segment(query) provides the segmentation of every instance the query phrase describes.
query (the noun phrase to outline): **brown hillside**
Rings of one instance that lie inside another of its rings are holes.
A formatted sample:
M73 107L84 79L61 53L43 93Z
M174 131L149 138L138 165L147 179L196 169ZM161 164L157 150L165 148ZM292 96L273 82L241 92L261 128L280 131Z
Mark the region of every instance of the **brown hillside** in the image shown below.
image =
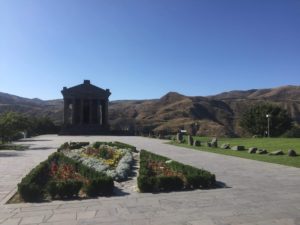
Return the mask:
M230 136L243 134L243 132L239 127L238 122L240 117L249 106L262 102L268 102L279 105L287 109L294 120L300 123L300 86L284 86L279 88L267 89L256 89L244 91L234 91L222 93L214 96L202 97L188 97L175 92L170 92L159 99L147 100L136 100L112 101L109 108L110 122L113 129L134 129L138 131L146 133L151 131L158 132L175 132L179 129L196 130L199 135L207 135ZM62 100L45 101L38 99L28 99L3 93L0 93L0 112L11 110L20 112L28 115L49 116L59 124L62 120L62 114L63 104Z

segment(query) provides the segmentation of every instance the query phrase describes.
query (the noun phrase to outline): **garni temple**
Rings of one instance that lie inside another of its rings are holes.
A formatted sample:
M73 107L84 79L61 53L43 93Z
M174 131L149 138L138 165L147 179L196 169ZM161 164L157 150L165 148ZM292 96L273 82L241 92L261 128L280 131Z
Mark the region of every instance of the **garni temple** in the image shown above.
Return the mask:
M92 85L89 80L84 80L83 84L78 85L70 88L64 87L61 92L63 96L64 104L64 121L62 129L59 135L96 135L105 134L109 133L108 110L109 97L111 94L109 89L105 90L96 86Z

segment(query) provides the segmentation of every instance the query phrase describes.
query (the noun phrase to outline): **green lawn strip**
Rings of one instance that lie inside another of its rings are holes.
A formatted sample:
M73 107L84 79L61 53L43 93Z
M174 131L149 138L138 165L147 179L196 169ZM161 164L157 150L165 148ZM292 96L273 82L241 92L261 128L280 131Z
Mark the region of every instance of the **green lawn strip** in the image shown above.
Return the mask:
M295 141L300 139L292 139L278 138L279 140L272 138L269 140L265 139L261 139L233 138L232 139L226 138L221 138L218 143L220 147L224 143L228 143L232 146L237 145L243 145L247 148L252 147L265 148L270 152L275 150L282 149L285 153L285 155L277 156L264 155L254 154L248 154L247 150L243 151L236 151L228 149L227 150L219 148L211 148L204 146L198 147L190 146L186 144L179 144L175 142L171 142L169 143L177 146L184 147L196 150L204 151L213 153L226 155L244 158L248 159L261 161L296 167L300 168L300 156L294 157L289 157L287 154L287 150L293 146L299 146L299 143L293 145ZM203 145L207 143L203 143L203 142L211 140L211 138L205 138L197 137L194 139L202 141ZM284 143L280 142L284 140ZM296 152L299 154L299 151Z

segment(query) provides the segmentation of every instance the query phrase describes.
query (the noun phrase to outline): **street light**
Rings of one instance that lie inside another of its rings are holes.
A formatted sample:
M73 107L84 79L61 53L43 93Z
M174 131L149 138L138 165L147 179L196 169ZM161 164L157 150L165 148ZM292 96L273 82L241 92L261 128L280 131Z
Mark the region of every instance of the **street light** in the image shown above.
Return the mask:
M270 137L270 122L271 114L266 114L266 116L268 124L268 137Z

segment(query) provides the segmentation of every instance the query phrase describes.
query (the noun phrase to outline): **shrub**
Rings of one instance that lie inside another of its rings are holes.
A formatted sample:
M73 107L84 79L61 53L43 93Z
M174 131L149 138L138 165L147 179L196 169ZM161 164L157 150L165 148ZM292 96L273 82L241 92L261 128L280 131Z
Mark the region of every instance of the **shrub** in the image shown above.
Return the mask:
M96 142L92 144L92 147L98 149L101 145L106 144L106 142Z
M159 191L166 191L181 190L183 187L183 181L177 176L158 176L156 180L156 190Z
M193 189L202 188L209 188L214 186L216 181L215 179L215 175L214 174L206 173L201 173L203 174L188 175L186 176L187 182L187 188Z
M77 149L81 148L90 144L89 142L70 142L70 149Z
M34 183L24 182L22 182L18 184L18 191L23 200L27 202L35 202L40 200L41 198L42 200L43 192L41 186Z
M136 152L136 147L128 144L116 141L113 143L116 147L121 148L130 149L131 151Z
M300 127L293 127L281 136L284 136L282 137L291 138L300 138Z
M57 181L52 180L52 181L49 182L47 186L47 190L51 196L53 198L54 198L58 195L61 198L70 198L78 196L78 194L83 184L81 181L75 180Z
M31 170L31 171L28 175L24 177L18 185L18 191L24 201L33 202L40 200L43 196L44 192L43 193L43 188L46 184L48 180L49 167L49 163L46 161L42 162L38 166Z
M115 147L123 149L130 149L130 150L135 152L136 151L136 147L128 144L116 141L117 142L97 142L93 143L93 147L95 148L99 148L102 145L107 145L113 147Z
M103 177L105 176L94 179L92 179L89 183L84 186L84 190L88 196L93 197L101 195L107 196L112 194L114 186L113 179L110 177Z
M59 152L63 150L69 149L69 144L70 143L66 142L60 146L57 150Z
M141 192L154 192L156 188L156 179L155 177L151 177L140 175L140 177L139 175L137 179L138 185L138 186Z
M66 142L65 143L61 145L58 149L58 151L64 150L68 150L77 149L81 148L90 144L89 142L69 142L71 143Z

